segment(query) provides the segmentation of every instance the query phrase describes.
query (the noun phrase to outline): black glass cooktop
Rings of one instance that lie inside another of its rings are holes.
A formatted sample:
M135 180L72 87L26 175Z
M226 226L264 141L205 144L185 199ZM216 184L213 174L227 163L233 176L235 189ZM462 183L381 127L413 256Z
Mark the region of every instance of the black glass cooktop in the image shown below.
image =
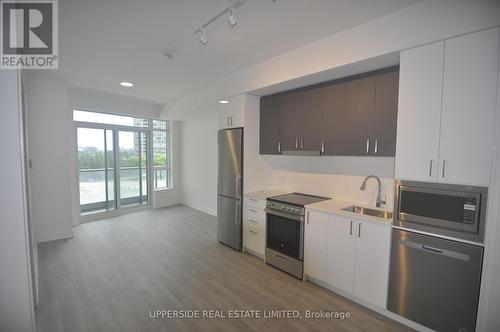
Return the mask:
M281 195L267 198L267 200L273 201L281 203L290 204L303 207L303 206L314 203L322 201L331 199L332 198L299 193L293 193L289 194Z

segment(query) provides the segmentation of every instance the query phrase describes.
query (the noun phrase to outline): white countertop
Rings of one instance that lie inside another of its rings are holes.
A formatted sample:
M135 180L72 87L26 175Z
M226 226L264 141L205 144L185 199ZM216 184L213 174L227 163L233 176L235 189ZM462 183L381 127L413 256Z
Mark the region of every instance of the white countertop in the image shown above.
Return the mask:
M260 191L245 193L244 195L248 197L256 198L257 199L264 200L270 197L285 194L290 193L288 192L279 190L271 189L267 189L269 190L264 190Z
M377 208L365 204L361 204L354 202L346 201L334 198L332 199L311 204L306 206L306 208L322 212L331 213L335 214L349 217L353 217L357 219L370 220L392 224L393 219L387 219L353 213L353 212L344 211L341 209L354 205L383 211L394 212L390 209L386 208Z

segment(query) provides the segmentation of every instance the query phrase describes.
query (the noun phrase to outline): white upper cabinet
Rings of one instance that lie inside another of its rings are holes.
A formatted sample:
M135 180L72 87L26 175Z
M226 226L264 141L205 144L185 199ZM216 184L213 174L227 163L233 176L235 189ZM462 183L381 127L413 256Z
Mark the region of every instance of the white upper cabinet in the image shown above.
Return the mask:
M357 225L356 234L356 256L354 274L354 295L359 298L381 307L385 307L386 303L388 288L390 247L391 241L391 226L384 223L378 222L369 222L359 221Z
M246 103L246 99L244 94L228 98L223 99L229 102L224 104L219 103L219 128L222 129L241 127L245 126L244 125L244 118Z
M493 143L498 68L499 28L494 28L401 52L397 141L395 175L397 179L489 186Z
M437 181L437 171L441 115L444 41L401 52L400 60L400 72L396 153L395 177L401 179L407 179L425 181Z
M443 97L442 120L439 157L440 163L439 182L456 183L488 186L490 181L496 101L498 66L499 34L499 29L497 28L450 39L445 41Z
M329 215L311 210L307 212L307 217L305 231L305 273L310 276L321 281L326 281L326 276L327 266L326 264L328 248L327 246L328 242L328 231Z

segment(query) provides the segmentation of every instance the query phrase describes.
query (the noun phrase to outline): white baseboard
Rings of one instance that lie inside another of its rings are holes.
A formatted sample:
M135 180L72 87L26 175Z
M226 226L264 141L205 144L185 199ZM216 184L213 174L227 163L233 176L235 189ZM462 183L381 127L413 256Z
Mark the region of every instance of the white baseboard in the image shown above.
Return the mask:
M39 243L47 242L52 241L64 239L73 238L73 233L71 229L70 231L53 233L51 234L40 235L36 236L36 242Z
M183 201L182 200L181 204L185 205L191 208L204 212L213 216L217 216L217 212L211 209L208 209L204 207L198 205L194 203L190 203Z
M158 209L156 208L161 208L173 206L179 204L184 204L181 201L177 200L172 200L174 201L165 202L161 204L153 204L153 208Z

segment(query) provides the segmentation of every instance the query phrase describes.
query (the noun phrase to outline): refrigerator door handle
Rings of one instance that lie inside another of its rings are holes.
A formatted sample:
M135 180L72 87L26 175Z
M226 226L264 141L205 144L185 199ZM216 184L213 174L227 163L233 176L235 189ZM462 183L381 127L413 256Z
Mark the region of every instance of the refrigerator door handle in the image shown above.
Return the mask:
M242 194L241 191L241 182L242 176L239 174L237 174L235 180L236 178L236 184L235 182L236 190L235 188L236 198L241 199Z
M236 204L235 219L236 217L235 223L236 225L240 225L241 223L241 204L242 203L238 202Z

